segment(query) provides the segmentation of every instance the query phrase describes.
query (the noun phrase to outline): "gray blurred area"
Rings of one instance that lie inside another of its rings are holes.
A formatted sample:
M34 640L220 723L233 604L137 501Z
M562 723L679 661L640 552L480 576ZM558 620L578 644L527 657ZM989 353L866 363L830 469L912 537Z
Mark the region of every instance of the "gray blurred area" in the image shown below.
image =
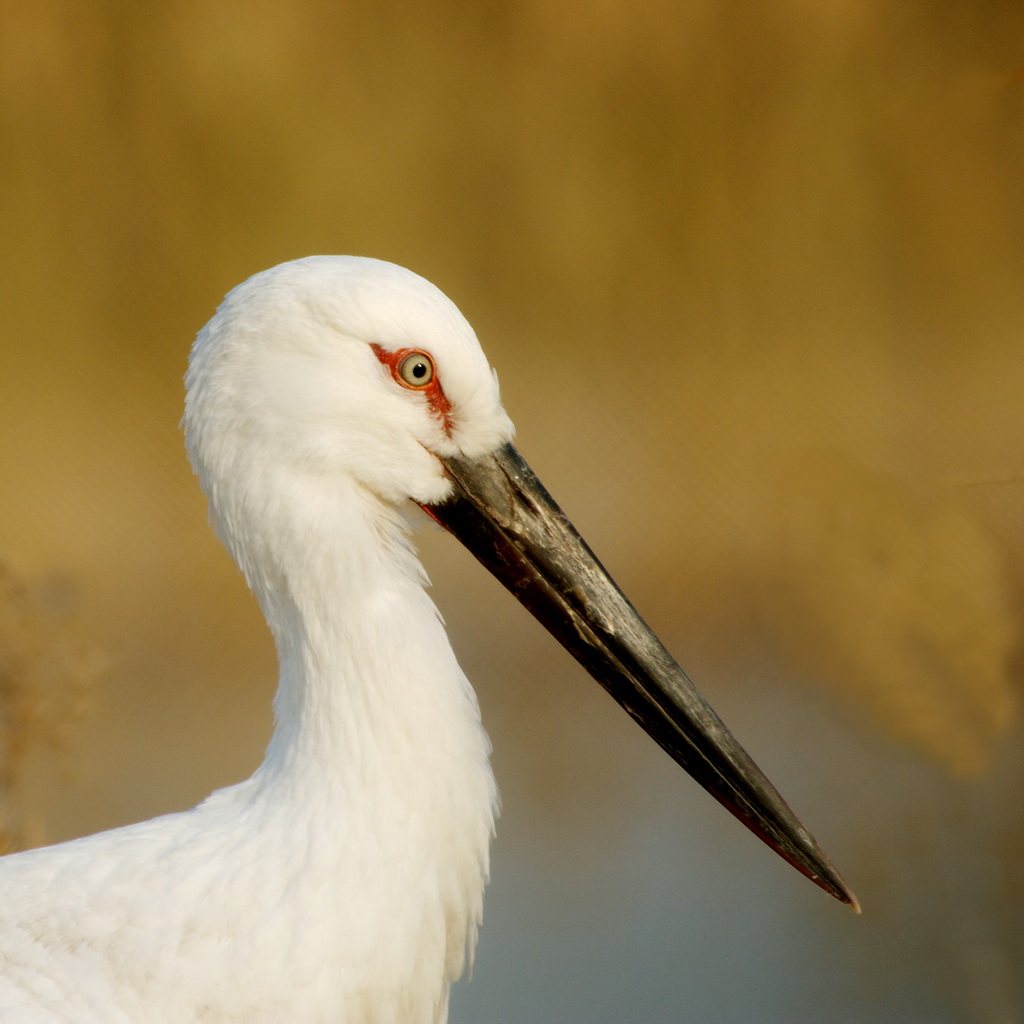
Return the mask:
M687 779L453 541L425 528L420 544L456 648L480 695L504 800L475 978L455 991L453 1022L1008 1024L1024 1021L1024 827L1020 718L1024 471L1024 7L994 0L692 2L399 2L43 0L0 9L0 770L8 845L58 840L188 806L258 765L269 732L275 658L254 602L213 536L178 433L187 347L226 290L255 271L299 255L340 251L395 260L434 281L464 310L498 371L522 451L627 592L842 868L865 908L857 919L775 858Z

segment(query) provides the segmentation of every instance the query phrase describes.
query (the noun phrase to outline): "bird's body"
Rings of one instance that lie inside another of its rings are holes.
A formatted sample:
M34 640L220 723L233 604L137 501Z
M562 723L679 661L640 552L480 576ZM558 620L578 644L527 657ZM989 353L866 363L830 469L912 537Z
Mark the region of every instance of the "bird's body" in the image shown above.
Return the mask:
M306 622L309 645L294 653L294 672L282 680L281 700L291 705L258 773L247 781L214 794L197 809L1 860L0 1020L105 1022L232 1022L435 1021L442 1018L449 982L460 974L480 916L496 799L486 740L471 689L456 664L396 522L385 524L394 531L395 551L371 573L325 562L323 570L339 572L336 583L323 579L346 612L328 621ZM358 597L344 593L353 576L365 582ZM366 536L362 550L379 550ZM381 727L367 730L364 716Z
M440 291L406 270L372 260L316 256L257 275L231 293L196 341L190 365L185 423L190 456L210 501L213 525L245 574L274 634L281 668L273 738L253 778L215 793L193 810L0 860L0 1020L5 1024L286 1024L434 1024L445 1019L449 987L471 956L480 919L497 799L476 699L453 655L412 547L405 508L410 498L452 529L443 512L465 467L508 451L512 432L493 375L468 324ZM533 599L557 605L543 583ZM505 460L503 481L519 472Z

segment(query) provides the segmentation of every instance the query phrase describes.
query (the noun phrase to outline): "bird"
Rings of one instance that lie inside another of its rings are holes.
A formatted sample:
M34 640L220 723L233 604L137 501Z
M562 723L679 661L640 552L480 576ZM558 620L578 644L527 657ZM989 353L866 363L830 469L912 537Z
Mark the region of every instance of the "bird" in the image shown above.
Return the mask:
M191 346L183 422L188 456L209 504L211 525L245 576L273 634L279 663L273 731L260 766L248 780L217 791L191 810L0 858L0 1021L14 1024L443 1024L451 986L472 961L499 799L477 700L454 655L413 545L417 506L467 547L666 751L747 827L826 891L857 909L857 900L830 861L622 593L519 453L494 373L471 326L448 297L422 277L394 264L364 257L312 256L259 272L229 292Z

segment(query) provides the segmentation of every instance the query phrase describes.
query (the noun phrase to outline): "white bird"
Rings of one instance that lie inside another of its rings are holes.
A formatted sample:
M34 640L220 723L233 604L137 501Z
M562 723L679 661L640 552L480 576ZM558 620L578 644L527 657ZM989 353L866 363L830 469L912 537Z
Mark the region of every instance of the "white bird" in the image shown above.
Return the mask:
M0 859L0 1021L4 1024L398 1024L435 1024L446 1019L449 988L472 954L481 913L497 794L475 695L455 660L409 539L409 499L462 539L672 756L748 826L823 888L856 907L855 899L814 842L627 602L511 445L513 427L500 402L497 382L466 319L440 291L408 270L370 259L314 256L260 273L232 291L193 344L184 427L191 461L209 500L213 525L244 573L273 631L281 666L273 735L262 764L248 781L219 791L189 811Z

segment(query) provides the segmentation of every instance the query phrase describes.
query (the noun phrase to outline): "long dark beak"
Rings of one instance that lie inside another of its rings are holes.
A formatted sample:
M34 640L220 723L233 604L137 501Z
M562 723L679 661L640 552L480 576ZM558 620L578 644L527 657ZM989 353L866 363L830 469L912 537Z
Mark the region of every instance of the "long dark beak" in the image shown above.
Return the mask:
M483 458L442 460L455 483L454 495L440 505L424 506L426 513L460 539L624 708L687 772L761 839L815 883L859 912L858 901L822 850L632 606L514 447L510 444Z

